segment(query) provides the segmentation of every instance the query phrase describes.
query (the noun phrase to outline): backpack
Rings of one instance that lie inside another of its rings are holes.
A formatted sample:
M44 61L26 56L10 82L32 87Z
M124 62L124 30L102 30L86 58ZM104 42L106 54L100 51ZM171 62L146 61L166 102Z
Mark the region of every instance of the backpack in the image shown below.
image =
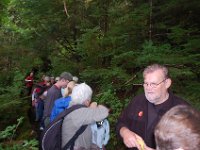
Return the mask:
M107 144L110 138L110 127L109 123L107 119L104 119L104 120L97 122L91 125L92 135L92 143L96 145L101 149Z
M75 110L87 106L81 105L75 105L71 107L60 113L45 129L42 134L40 142L40 148L43 150L64 150L68 148L70 148L70 150L73 150L74 145L75 141L78 137L79 135L83 133L87 126L87 125L82 126L74 135L64 147L63 149L62 146L62 125L64 118L65 117L70 113Z

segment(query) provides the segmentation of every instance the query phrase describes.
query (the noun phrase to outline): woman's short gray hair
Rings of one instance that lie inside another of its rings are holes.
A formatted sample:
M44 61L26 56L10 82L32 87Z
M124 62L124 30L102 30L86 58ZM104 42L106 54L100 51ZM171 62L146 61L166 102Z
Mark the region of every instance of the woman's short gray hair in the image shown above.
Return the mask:
M90 86L85 83L80 83L82 84L79 84L73 88L71 96L71 99L70 106L78 104L84 104L85 101L89 100L89 101L91 100L93 91L92 90Z

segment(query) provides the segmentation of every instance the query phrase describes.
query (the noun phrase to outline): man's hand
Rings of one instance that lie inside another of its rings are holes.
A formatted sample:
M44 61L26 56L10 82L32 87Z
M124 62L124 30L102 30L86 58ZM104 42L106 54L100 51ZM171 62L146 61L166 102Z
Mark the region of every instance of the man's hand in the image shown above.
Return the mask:
M129 148L137 147L136 142L137 144L135 133L131 131L125 127L122 127L120 130L120 135L122 136L124 144Z
M140 136L126 128L127 127L122 127L120 130L120 135L122 136L124 144L129 148L137 147L140 150L154 150L152 149L147 146L146 145L144 141Z

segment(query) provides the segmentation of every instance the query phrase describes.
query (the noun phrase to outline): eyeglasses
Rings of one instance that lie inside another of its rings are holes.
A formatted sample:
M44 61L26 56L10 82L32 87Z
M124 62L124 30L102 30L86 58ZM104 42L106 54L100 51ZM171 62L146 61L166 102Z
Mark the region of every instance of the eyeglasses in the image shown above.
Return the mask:
M158 83L143 83L143 86L146 87L151 86L149 87L155 88L167 79L168 78L165 79Z

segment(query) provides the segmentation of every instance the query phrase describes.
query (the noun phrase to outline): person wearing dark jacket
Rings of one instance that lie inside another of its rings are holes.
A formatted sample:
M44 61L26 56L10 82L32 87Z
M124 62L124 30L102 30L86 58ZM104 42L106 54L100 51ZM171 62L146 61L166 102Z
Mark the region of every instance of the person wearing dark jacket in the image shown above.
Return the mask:
M156 148L154 133L154 129L161 117L171 108L177 105L182 104L188 105L188 103L182 99L176 96L170 91L168 90L171 85L171 80L168 74L168 69L164 66L157 64L153 64L153 65L146 67L143 73L144 82L143 84L144 90L144 94L134 97L130 103L124 110L120 116L117 123L116 127L117 133L122 139L126 147L136 150L151 150Z
M61 90L61 88L66 88L69 82L72 81L73 75L72 77L71 73L67 72L62 72L60 76L59 81L58 81L47 91L47 95L45 100L44 101L44 107L43 118L45 126L46 127L50 122L50 117L51 113L54 103L55 100L62 97Z

